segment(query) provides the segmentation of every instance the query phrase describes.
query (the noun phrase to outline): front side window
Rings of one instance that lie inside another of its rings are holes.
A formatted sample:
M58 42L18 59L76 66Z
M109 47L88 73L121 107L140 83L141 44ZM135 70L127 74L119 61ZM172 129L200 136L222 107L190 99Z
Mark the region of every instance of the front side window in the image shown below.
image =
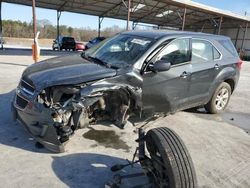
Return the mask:
M213 54L213 46L210 42L203 40L196 39L192 39L192 63L200 63L204 62L211 61L214 59Z
M177 39L169 43L158 55L155 61L162 60L166 62L170 62L172 64L170 65L175 65L187 62L191 61L190 60L190 47L189 43L190 39L187 38L183 39Z

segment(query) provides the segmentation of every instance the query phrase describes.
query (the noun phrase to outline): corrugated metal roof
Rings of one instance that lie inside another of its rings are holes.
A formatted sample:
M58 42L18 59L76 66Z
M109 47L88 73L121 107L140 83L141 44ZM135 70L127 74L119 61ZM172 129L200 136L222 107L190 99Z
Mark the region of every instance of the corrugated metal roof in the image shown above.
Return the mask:
M186 7L186 17L185 28L187 29L214 28L218 26L220 18L223 17L222 22L222 28L235 28L250 22L250 17L243 16L208 6L197 3L187 0L133 0L131 3L131 13L130 20L132 21L170 27L181 28L184 11ZM126 20L127 18L127 9L125 5L128 1L116 0L36 0L36 6L38 7L57 10L98 16L103 17L107 17ZM3 2L19 4L31 6L32 4L32 0L3 0Z

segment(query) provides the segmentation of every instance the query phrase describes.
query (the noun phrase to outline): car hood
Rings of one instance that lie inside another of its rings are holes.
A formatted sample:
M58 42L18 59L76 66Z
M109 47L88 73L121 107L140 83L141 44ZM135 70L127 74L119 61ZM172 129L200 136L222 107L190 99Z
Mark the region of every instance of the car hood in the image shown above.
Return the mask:
M115 76L117 73L115 69L108 68L104 66L92 63L84 59L78 55L74 55L72 56L66 56L54 58L37 63L30 66L25 70L23 74L22 79L31 84L35 86L36 90L40 90L46 87L57 85L61 85L76 84L92 81Z

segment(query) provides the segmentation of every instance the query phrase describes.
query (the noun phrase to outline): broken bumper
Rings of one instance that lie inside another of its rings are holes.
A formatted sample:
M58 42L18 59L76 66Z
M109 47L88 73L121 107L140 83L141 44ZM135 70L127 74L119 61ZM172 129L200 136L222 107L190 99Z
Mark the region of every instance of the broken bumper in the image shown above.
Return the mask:
M63 152L65 151L64 146L60 141L58 138L56 130L53 124L54 124L53 119L52 119L50 114L50 110L45 108L41 105L37 103L32 103L32 102L17 94L16 94L12 103L12 107L11 107L14 120L17 120L21 122L36 141L40 143L49 150L55 152Z

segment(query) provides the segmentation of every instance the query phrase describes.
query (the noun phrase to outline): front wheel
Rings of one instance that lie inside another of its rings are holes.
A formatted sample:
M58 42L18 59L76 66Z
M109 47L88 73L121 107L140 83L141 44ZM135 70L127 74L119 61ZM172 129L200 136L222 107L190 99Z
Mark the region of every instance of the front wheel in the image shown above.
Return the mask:
M222 82L217 88L214 93L210 101L205 105L205 109L210 113L215 114L223 112L227 106L231 95L231 87L228 83L224 82Z
M187 149L184 144L180 138L175 132L170 129L165 127L158 128L152 129L147 132L146 139L146 146L151 158L153 168L149 172L149 176L153 179L155 183L155 187L164 188L193 188L197 187L197 183L196 176L192 160Z

